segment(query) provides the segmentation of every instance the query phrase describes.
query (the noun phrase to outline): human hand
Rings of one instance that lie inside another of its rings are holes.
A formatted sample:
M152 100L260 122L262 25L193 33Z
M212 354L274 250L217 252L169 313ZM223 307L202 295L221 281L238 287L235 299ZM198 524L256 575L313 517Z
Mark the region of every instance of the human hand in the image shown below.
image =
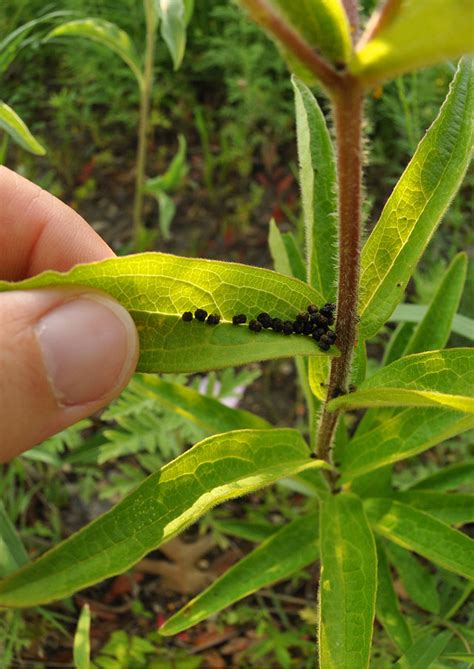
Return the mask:
M0 293L0 462L4 462L103 407L121 392L135 369L139 353L137 332L131 316L119 303L105 294L85 288L73 287ZM0 279L20 280L49 269L65 271L77 263L97 261L115 255L107 245L78 214L50 194L6 168L0 166Z

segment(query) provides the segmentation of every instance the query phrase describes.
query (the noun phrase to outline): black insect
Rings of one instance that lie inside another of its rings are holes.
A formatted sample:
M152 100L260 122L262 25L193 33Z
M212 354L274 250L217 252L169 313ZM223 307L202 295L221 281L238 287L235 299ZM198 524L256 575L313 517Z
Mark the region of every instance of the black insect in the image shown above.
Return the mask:
M337 333L332 330L328 330L326 333L326 337L331 344L334 344L337 338Z
M193 317L193 316L192 312L187 311L182 314L182 320L187 322L192 321Z
M194 313L195 318L200 321L203 322L205 321L208 315L207 311L206 311L203 309L197 309Z
M331 398L333 399L342 395L344 395L344 393L343 389L339 387L335 387L332 392L331 394Z
M303 323L303 334L308 335L312 334L312 333L314 330L314 324L310 321Z
M247 319L246 315L244 314L237 314L232 317L232 323L235 325L243 324L246 323Z
M320 341L323 336L324 336L325 332L326 331L322 328L317 328L313 331L312 336L314 340L315 338L315 341Z
M350 393L356 392L357 388L358 387L354 384L350 384L348 387L349 394Z
M336 304L334 303L326 303L324 306L324 308L326 308L332 311L333 313L336 309Z
M330 346L332 345L332 339L327 337L327 335L325 332L320 338L320 343L327 344Z
M293 325L293 332L296 334L303 334L304 324L304 322L303 321L295 320L292 325Z
M271 324L272 329L276 332L282 332L283 330L283 321L279 318L274 318L272 321L272 326Z
M262 329L262 324L258 321L254 319L251 319L249 323L249 329L254 332L260 332Z
M316 305L312 304L310 304L307 308L308 313L310 314L314 314L318 312L318 308Z
M327 343L320 341L318 343L320 350L325 351L329 351L330 347L331 346Z
M272 320L271 316L267 313L265 312L261 312L257 317L257 319L261 324L264 328L270 328L272 325Z
M217 325L220 321L220 316L216 314L211 314L207 317L207 321L206 321L208 325Z
M325 328L327 329L329 322L327 317L325 316L320 312L311 316L311 320L316 326Z
M291 321L285 321L283 324L283 328L282 328L284 335L289 335L293 334L293 325Z
M307 322L309 319L309 314L306 312L301 313L297 314L296 319L297 322Z

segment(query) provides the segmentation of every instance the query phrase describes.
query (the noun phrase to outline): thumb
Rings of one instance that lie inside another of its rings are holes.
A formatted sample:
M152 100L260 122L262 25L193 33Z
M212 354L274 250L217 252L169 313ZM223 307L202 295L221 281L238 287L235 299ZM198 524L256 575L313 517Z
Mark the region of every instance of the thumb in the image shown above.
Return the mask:
M0 462L4 462L55 433L100 409L118 395L127 383L135 368L138 357L138 336L133 320L125 309L113 299L101 293L74 288L7 292L0 295Z

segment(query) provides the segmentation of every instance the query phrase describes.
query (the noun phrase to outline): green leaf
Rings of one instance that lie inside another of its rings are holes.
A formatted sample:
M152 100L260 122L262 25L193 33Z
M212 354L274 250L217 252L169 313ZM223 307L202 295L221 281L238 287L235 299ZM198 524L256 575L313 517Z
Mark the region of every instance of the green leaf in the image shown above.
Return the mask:
M399 660L394 666L394 669L429 669L434 661L438 658L446 647L452 636L452 631L446 630L433 637L431 632L425 635L416 641Z
M346 483L354 478L383 466L413 456L474 427L474 416L468 416L444 409L422 408L410 408L397 411L387 410L370 411L374 414L370 427L358 431L346 447L342 464L342 474L341 483Z
M184 0L158 0L160 9L161 23L161 34L167 46L173 61L174 66L174 70L179 69L184 56L186 44L186 31L188 10L187 12Z
M398 600L393 586L391 573L389 567L384 549L378 542L377 544L377 585L376 608L376 616L388 635L401 651L404 651L412 645L412 639L410 631L405 619L401 613Z
M263 541L272 535L279 531L279 527L268 523L250 522L246 519L241 521L230 519L217 521L213 520L213 528L222 533L237 537L252 542L259 542Z
M266 430L244 430L213 436L202 441L148 478L111 510L22 569L0 582L0 605L14 607L34 606L68 596L81 589L128 569L145 555L176 535L215 505L229 499L243 495L272 483L281 478L309 468L327 467L326 463L310 459L308 447L297 430L283 429Z
M320 400L325 401L327 394L327 386L330 369L329 361L322 357L315 360L311 357L308 361L308 378L311 390L314 396Z
M396 360L402 357L405 351L406 347L412 336L415 329L415 324L410 322L401 322L394 331L385 350L382 366L387 366Z
M140 87L143 87L144 83L140 60L133 44L128 34L113 23L97 18L86 18L67 22L54 28L46 37L45 42L55 38L70 37L79 37L87 39L105 46L122 58L134 74Z
M15 529L8 515L2 502L0 500L0 577L4 577L24 565L28 560L28 556L22 542Z
M306 270L303 258L296 240L294 236L291 232L286 232L282 234L282 236L285 246L292 271L292 275L302 281L306 282Z
M333 0L300 0L296 2L292 0L270 0L271 4L275 5L307 42L334 63L348 63L352 50L352 44L350 34L350 28L346 13L341 3Z
M14 110L4 102L0 101L0 128L4 130L18 145L35 155L41 156L46 154L45 149L31 133L26 125Z
M392 500L386 498L368 500L365 507L369 520L376 531L393 542L409 550L413 551L444 568L467 578L474 578L474 563L472 559L474 546L474 542L464 534L452 528L423 512Z
M387 543L386 550L390 561L396 569L399 577L412 601L421 608L437 615L440 611L440 598L437 589L437 583L436 576L427 568L421 564L413 554L398 545L391 543Z
M472 26L472 7L470 3L457 0L397 0L386 4L387 10L379 13L379 20L369 24L366 33L361 39L349 68L351 72L361 77L364 83L368 85L392 78L402 73L450 59L455 59L463 54L474 51L474 40Z
M454 258L433 298L423 319L418 325L407 345L404 355L425 351L444 348L449 338L453 318L458 308L463 291L467 269L467 257L466 253L460 253Z
M437 118L419 145L416 152L396 186L385 206L380 218L363 249L361 259L361 274L359 308L361 337L367 338L375 334L390 317L395 307L402 297L406 285L419 259L453 197L460 185L470 159L472 144L472 115L473 81L471 64L468 59L462 59L448 94Z
M432 490L441 491L452 490L462 486L471 489L474 493L474 459L469 461L456 463L448 466L428 476L423 478L410 487L410 490Z
M309 286L295 279L281 275L269 270L233 263L186 258L158 253L145 253L77 266L67 273L47 272L18 283L0 282L0 291L66 285L78 285L104 291L119 301L131 314L139 331L141 352L137 372L194 372L244 364L254 361L298 355L338 355L334 346L329 354L321 351L310 337L286 336L266 330L256 334L245 327L232 325L232 315L243 312L254 319L262 310L291 320L310 303L321 303L321 295ZM214 328L195 320L187 323L182 321L182 313L187 310L193 311L198 307L221 314L221 323Z
M176 208L173 200L166 192L159 192L156 197L158 202L159 212L158 222L159 224L160 230L165 240L170 240L170 227L176 211Z
M168 620L160 629L160 633L166 635L175 634L196 624L265 586L287 578L318 559L318 543L317 539L318 513L311 513L290 523L268 538L257 548L248 554L202 593L193 599L182 609Z
M205 396L193 389L180 384L176 384L165 381L158 376L146 376L146 383L141 383L139 377L135 382L143 398L149 397L160 402L166 408L173 411L196 425L211 434L242 429L267 429L271 427L267 421L248 411L228 407L212 397Z
M474 494L452 493L410 490L398 493L394 497L395 500L421 510L435 517L445 523L457 525L474 522Z
M90 608L86 603L82 608L74 637L73 650L73 656L75 667L75 669L90 669L90 621L91 623Z
M396 322L419 323L424 317L429 307L423 305L407 304L404 303L397 306L389 320ZM465 316L460 314L456 314L453 319L452 326L452 332L460 335L474 342L474 320Z
M282 234L272 218L269 227L269 233L268 242L273 261L274 269L279 273L297 278L302 281L306 282L306 271L305 266L295 240L292 234L287 232Z
M331 401L328 406L330 411L342 408L376 407L385 406L408 406L448 408L458 411L474 413L474 400L472 393L474 386L474 349L457 348L439 351L430 351L405 357L378 371L362 383L356 392L346 394Z
M314 96L304 84L293 76L292 80L295 96L298 154L300 169L300 182L305 228L308 282L322 294L326 303L334 301L336 293L337 212L336 165L332 141L322 112Z
M156 177L147 180L144 187L144 192L148 193L157 197L159 193L171 191L179 188L188 171L188 166L186 162L186 154L187 146L185 137L181 133L178 137L178 150L165 173Z
M321 669L364 669L368 667L374 619L376 590L376 552L374 538L370 529L360 499L349 493L343 493L336 496L328 496L321 506L320 544L321 558L319 625L319 648Z

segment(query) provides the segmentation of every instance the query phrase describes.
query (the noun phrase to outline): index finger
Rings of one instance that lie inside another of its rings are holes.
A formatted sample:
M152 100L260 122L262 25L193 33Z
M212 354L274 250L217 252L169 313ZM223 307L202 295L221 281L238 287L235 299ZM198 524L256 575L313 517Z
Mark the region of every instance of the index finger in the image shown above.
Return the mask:
M39 273L48 269L63 271L70 269L75 264L100 260L115 255L110 248L85 221L82 217L54 196L7 168L0 166L0 279L9 280L19 280Z

